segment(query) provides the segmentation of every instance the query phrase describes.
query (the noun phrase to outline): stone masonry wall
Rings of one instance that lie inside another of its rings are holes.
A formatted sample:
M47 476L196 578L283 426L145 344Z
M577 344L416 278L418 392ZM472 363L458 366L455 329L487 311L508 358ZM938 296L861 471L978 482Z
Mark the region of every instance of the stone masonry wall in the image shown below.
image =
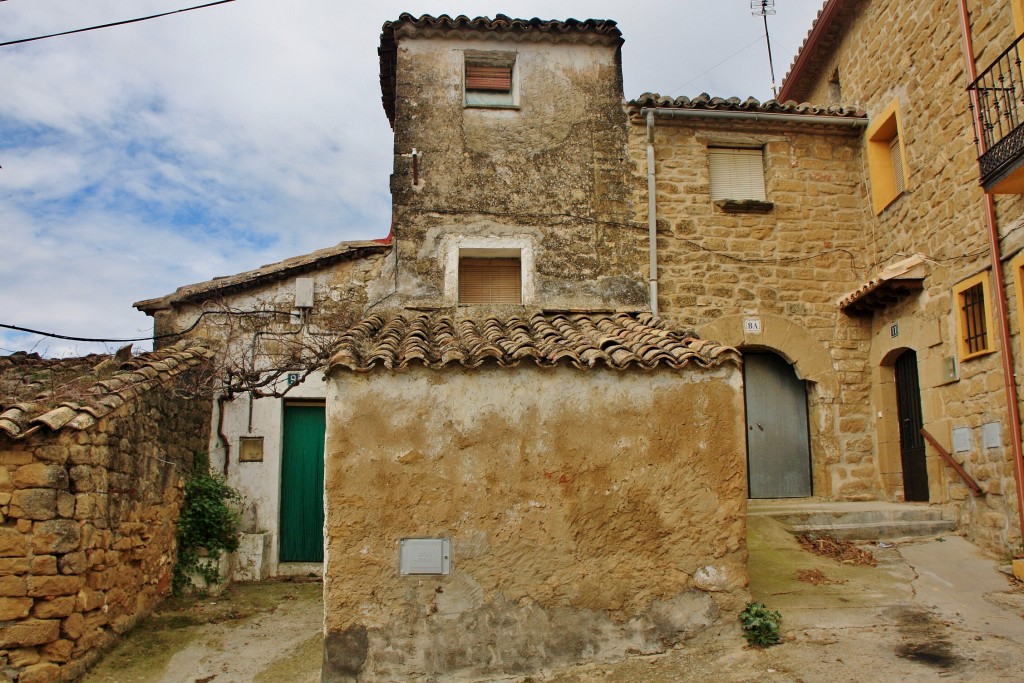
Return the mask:
M967 429L972 438L971 450L956 455L986 492L976 499L929 447L929 480L932 502L955 501L960 507L960 523L972 540L999 552L1020 543L1001 360L1002 348L994 329L995 352L959 363L959 380L950 382L944 375L943 360L957 355L955 310L951 287L988 267L987 230L967 88L970 80L965 65L957 4L928 0L876 0L858 3L861 8L837 46L832 49L818 79L804 87L808 101L824 103L828 99L829 79L837 73L842 104L860 106L874 118L894 100L899 101L907 174L905 192L876 216L868 200L863 203L868 263L883 265L915 251L927 255L930 269L923 293L874 315L872 362L880 380L875 390L876 410L883 416L875 421L884 461L899 457L884 454L886 434L893 435L894 403L890 365L900 351L910 348L918 354L925 428L951 451L953 430ZM1015 39L1010 1L968 2L979 72ZM1003 256L1010 256L1024 244L1020 220L1024 211L1022 196L1000 195L996 201ZM1024 377L1024 361L1016 305L1017 275L1005 269L1017 376ZM1001 431L1002 447L984 447L981 428L995 423ZM888 339L893 324L903 331L897 340Z
M177 399L170 391L159 387L142 394L83 431L66 428L56 432L38 432L19 442L0 437L0 682L47 683L76 679L103 649L147 614L169 589L175 551L176 521L183 496L182 476L191 466L194 453L205 449L209 423L208 402Z
M686 329L694 329L703 337L750 350L772 350L793 363L798 376L809 383L813 494L832 499L863 499L876 497L881 493L872 439L869 367L870 322L840 314L835 301L871 277L864 259L863 217L860 207L867 195L861 175L860 129L848 125L775 124L655 117L659 284L659 315ZM774 207L766 213L727 213L711 200L708 161L708 146L763 147L767 199ZM632 118L630 149L634 167L636 222L646 224L646 128L641 117ZM743 323L751 317L761 321L761 333L745 333Z

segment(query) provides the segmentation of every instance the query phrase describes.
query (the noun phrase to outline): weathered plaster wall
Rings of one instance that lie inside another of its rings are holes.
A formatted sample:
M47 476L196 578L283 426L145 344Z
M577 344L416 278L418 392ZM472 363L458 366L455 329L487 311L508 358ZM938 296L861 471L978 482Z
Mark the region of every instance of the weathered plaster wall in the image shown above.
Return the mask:
M533 254L534 304L553 308L622 306L640 310L646 305L641 258L636 249L644 234L628 226L630 194L627 184L625 120L621 105L621 75L618 46L551 42L551 35L520 43L511 35L502 40L482 34L475 39L405 37L399 42L396 89L395 160L392 189L400 261L399 294L391 304L454 305L457 299L445 287L445 248L464 238L495 237L529 242ZM466 50L497 50L515 54L519 106L513 109L464 107L463 70ZM414 184L411 151L418 151L418 184Z
M340 373L329 380L326 477L327 557L325 564L326 645L324 681L408 680L421 676L515 674L564 663L622 657L629 651L656 652L673 646L743 603L746 582L745 515L746 483L741 373L734 365L707 371L612 372L524 367L510 370L487 366L474 370ZM452 538L454 567L450 576L399 576L397 543L404 537Z
M860 207L867 197L862 175L860 129L847 125L777 124L655 117L657 196L659 284L659 315L686 329L694 329L703 337L749 350L772 350L793 364L798 377L808 381L814 495L842 499L865 499L881 495L872 435L869 356L871 321L847 316L838 311L835 301L872 277L864 260L863 216ZM774 205L767 213L727 213L710 199L708 146L763 147L767 201ZM644 119L635 117L629 130L637 222L647 223L646 128ZM752 318L760 321L761 333L746 332L744 323Z
M52 683L77 677L115 638L150 613L158 599L169 590L175 550L176 521L182 500L182 474L192 466L194 452L203 452L209 427L208 403L176 398L169 389L156 388L127 403L83 432L66 428L54 434L39 432L20 442L0 438L0 680L16 680L20 683Z
M973 541L1000 552L1019 543L1012 461L998 338L995 352L959 364L959 381L947 382L942 359L957 356L954 285L984 268L988 261L987 232L971 115L957 4L926 0L875 0L865 2L818 78L808 89L810 101L825 102L830 75L838 73L842 103L859 105L875 118L894 100L899 101L907 174L905 192L876 216L869 200L863 203L868 263L884 264L916 251L930 257L924 292L873 316L872 372L877 374L875 427L883 455L893 438L896 415L891 382L886 382L896 350L909 347L918 354L925 427L951 450L953 429L967 428L972 434L972 450L961 455L968 471L987 491L975 499L952 471L933 457L929 464L930 499L960 504L962 526ZM986 2L968 2L979 72L1016 38L1010 1ZM1019 217L1024 213L1024 198L1005 194L996 199L1004 255L1010 255L1024 243ZM1012 294L1009 304L1017 376L1024 372L1024 356L1016 307L1017 275L1006 270L1007 285ZM1004 444L996 449L983 447L982 426L998 423ZM889 331L895 323L903 332L893 340ZM899 479L887 475L887 490L891 491Z

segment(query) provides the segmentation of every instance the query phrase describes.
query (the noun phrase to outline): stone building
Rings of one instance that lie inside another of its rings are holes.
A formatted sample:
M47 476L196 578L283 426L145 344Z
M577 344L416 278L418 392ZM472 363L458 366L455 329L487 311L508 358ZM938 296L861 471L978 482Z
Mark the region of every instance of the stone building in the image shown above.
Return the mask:
M193 342L184 341L135 358L92 357L69 359L41 359L30 353L0 358L0 680L39 683L74 680L120 635L149 614L170 589L176 544L176 522L183 497L183 476L192 470L194 454L205 450L209 425L208 402L185 399L179 389L199 385L213 352Z
M1020 368L1020 313L1024 236L1020 229L1024 208L1015 174L1022 153L1011 145L1020 110L1021 76L1014 39L1024 27L1018 1L941 3L930 0L828 0L783 84L779 99L854 106L866 112L869 122L857 149L863 182L853 190L863 238L857 261L863 265L863 285L838 298L837 324L855 330L864 348L841 369L846 377L862 376L870 410L844 407L846 426L866 427L877 471L873 488L880 497L955 504L963 530L975 541L1000 552L1020 544L1020 490L1021 442L1015 368ZM917 427L923 427L981 487L977 496L939 455L939 450L920 438ZM984 149L976 147L972 111L987 117ZM915 276L915 286L894 288L887 276L902 270ZM978 155L1004 138L1011 143L994 150L979 178ZM967 89L976 70L982 73L973 110ZM964 42L973 42L971 60L965 59ZM1009 161L1000 167L990 162L1009 153ZM916 254L924 263L907 263Z

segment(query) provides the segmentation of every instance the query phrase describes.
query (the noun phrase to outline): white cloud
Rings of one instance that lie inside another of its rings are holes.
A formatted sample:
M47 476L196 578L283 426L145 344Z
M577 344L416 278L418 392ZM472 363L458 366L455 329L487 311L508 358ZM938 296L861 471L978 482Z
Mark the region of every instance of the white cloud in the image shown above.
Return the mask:
M380 103L377 52L381 25L402 12L616 19L626 39L623 56L626 97L652 91L674 95L771 96L760 19L752 17L746 0L727 3L581 2L486 1L345 3L329 0L240 0L220 6L144 22L0 49L0 167L0 227L6 246L0 273L0 322L82 336L124 338L150 329L151 320L131 308L133 301L165 294L182 285L232 273L347 240L385 236L390 224L389 178L393 137ZM187 7L181 0L34 0L0 4L0 42ZM818 0L778 0L778 16L769 19L780 81L822 2ZM39 338L0 331L0 353L33 347ZM51 354L94 351L95 345L49 341L43 347ZM717 68L711 68L750 42L754 44Z

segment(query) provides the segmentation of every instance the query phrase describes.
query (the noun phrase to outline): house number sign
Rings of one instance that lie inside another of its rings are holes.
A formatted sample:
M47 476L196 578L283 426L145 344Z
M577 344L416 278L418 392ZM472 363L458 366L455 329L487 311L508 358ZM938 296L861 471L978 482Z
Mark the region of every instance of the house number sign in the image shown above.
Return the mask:
M758 318L749 318L744 320L744 333L761 333L761 320Z

